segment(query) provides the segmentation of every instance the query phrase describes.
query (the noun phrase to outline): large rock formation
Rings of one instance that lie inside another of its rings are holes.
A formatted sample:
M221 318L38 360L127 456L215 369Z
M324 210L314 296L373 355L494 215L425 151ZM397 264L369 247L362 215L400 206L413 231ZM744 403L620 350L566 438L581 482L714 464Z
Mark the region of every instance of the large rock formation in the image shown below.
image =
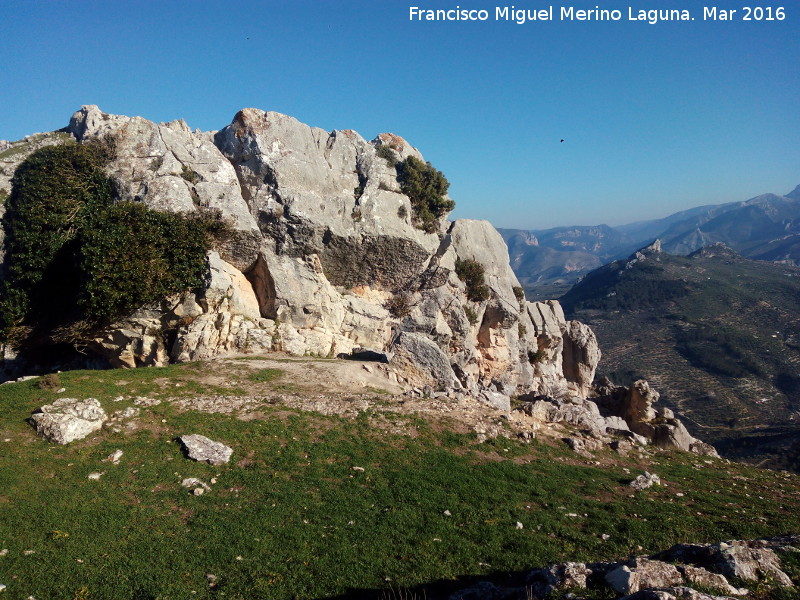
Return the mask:
M566 321L558 302L529 303L518 297L521 288L509 265L507 248L498 232L486 221L440 219L432 233L415 227L411 200L401 192L395 162L422 155L398 135L382 134L369 142L351 130L327 132L281 114L253 109L239 111L232 123L217 133L191 130L184 121L156 124L139 117L109 115L90 105L73 114L67 131L80 143L99 138L111 141L115 156L107 168L119 199L141 202L156 210L186 212L213 208L229 223L235 235L209 255L208 283L200 293L165 299L160 306L147 306L90 339L89 348L115 365L131 367L210 357L219 353L273 350L334 357L363 347L390 355L402 383L439 389L458 387L474 393L484 390L505 394L531 392L556 397L587 396L599 355L596 339L588 326ZM454 271L457 261L474 261L482 267L489 297L480 301L469 300L467 288Z
M624 420L631 431L648 439L657 447L678 449L703 455L718 456L716 451L712 446L693 437L671 410L665 407L656 410L652 406L659 401L660 395L644 380L637 380L630 387L616 386L604 376L598 383L595 389L597 395L596 402L606 417L618 417Z

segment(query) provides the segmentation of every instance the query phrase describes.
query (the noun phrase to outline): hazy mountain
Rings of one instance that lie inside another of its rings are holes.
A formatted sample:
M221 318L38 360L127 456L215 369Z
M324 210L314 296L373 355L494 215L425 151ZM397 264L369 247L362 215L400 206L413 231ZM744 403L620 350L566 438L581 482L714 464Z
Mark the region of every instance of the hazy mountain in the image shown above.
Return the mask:
M636 222L629 224L617 226L616 230L624 234L633 240L651 240L658 237L671 226L674 224L698 217L717 207L727 205L706 205L677 212L664 218Z
M664 249L672 253L686 254L711 243L722 242L749 257L754 255L752 251L796 233L800 233L800 200L787 196L780 196L773 194L765 194L740 203L730 203L711 208L707 211L676 222L658 236L663 240ZM794 255L793 259L799 259L800 255Z
M637 247L636 242L627 235L607 225L562 227L539 231L531 231L508 229L499 229L508 247L512 267L528 293L530 300L561 295L582 275L610 261L628 254Z
M719 447L726 455L780 464L786 449L800 441L800 268L748 260L720 243L684 256L674 256L661 251L657 243L623 260L615 261L588 274L561 299L567 315L591 325L604 351L597 373L610 375L615 382L626 383L639 376L648 379L662 395L663 402L685 416L691 431Z
M509 248L513 268L530 298L539 299L563 293L582 276L601 265L626 256L657 238L661 239L665 252L685 255L710 244L722 242L749 258L800 265L800 185L786 195L764 194L746 201L702 206L678 212L663 218L613 227L605 225L564 227L542 230L499 229Z

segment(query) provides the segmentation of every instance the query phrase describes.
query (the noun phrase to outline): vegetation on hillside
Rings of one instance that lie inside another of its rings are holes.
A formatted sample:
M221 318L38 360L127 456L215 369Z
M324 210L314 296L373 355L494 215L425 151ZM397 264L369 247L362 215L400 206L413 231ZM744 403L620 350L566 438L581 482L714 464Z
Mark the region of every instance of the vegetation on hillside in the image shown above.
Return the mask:
M28 331L82 321L101 323L147 303L158 301L166 295L199 286L205 269L205 256L213 235L225 228L214 216L191 217L154 211L135 203L113 204L113 185L103 169L114 150L108 143L66 144L36 150L16 170L2 223L5 232L6 274L0 294L0 338L18 341Z
M397 163L398 178L402 192L410 198L415 226L429 233L436 233L438 220L455 208L455 202L445 197L450 184L443 174L429 163L425 163L410 155L404 162Z
M727 328L719 328L701 324L696 326L681 328L676 335L676 349L693 365L714 374L735 378L745 377L749 375L764 376L767 370L762 358L758 356L758 346L751 335Z
M652 307L684 297L690 293L690 286L684 280L662 277L663 268L659 263L647 262L637 264L635 269L626 269L624 260L590 272L582 281L567 292L561 299L563 305L574 311L589 309L606 311L619 310L638 310Z
M587 276L561 299L568 317L588 323L597 335L603 354L597 373L609 375L618 384L630 383L630 374L648 379L661 394L663 403L686 416L689 430L731 456L768 462L775 467L800 469L800 370L800 269L744 259L729 250L714 248L686 258L662 253L634 263L621 262L603 267Z

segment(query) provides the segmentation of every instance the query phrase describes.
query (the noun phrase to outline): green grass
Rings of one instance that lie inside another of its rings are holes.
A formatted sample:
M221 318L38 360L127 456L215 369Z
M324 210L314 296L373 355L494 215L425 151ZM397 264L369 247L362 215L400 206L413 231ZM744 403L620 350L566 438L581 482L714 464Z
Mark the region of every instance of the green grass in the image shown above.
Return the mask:
M664 549L677 542L702 542L796 531L800 496L800 478L681 454L658 454L654 466L620 462L608 452L597 455L609 463L602 468L586 465L563 447L501 439L478 446L473 435L442 432L417 416L392 415L392 420L406 421L414 436L391 435L370 427L372 413L349 420L271 406L260 408L264 418L244 420L228 415L181 412L168 402L141 411L141 428L129 434L106 431L62 448L39 439L25 421L32 409L57 396L29 382L0 386L0 547L10 550L0 561L0 581L8 586L6 598L18 598L325 598L361 590L409 589L437 581L463 586L462 578L517 571L558 561L612 559ZM208 370L201 363L156 369L61 373L66 396L97 396L108 410L125 407L129 397L139 394L164 398L182 394ZM213 467L184 459L176 437L197 432L235 448L231 464ZM645 468L659 474L668 486L634 494L625 484ZM218 481L198 498L179 485L186 476ZM125 451L119 466L100 461L118 448ZM105 471L99 482L87 479L88 473ZM209 588L206 574L216 575L218 585ZM235 384L250 371L230 373ZM272 373L263 385L272 386ZM126 401L112 402L121 393Z
M269 382L281 376L283 373L280 369L264 368L249 374L248 379L253 382L260 383L264 383Z

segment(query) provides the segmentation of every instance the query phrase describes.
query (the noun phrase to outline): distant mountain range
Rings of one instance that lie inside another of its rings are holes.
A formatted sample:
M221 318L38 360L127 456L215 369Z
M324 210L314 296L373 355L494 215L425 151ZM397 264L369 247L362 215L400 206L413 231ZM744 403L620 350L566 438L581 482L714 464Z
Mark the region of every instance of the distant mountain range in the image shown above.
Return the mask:
M784 196L766 194L741 202L702 206L675 213L665 218L612 227L606 225L562 227L544 230L498 229L508 245L512 266L530 299L557 297L566 292L580 277L604 264L623 258L657 238L661 239L663 251L683 256L716 242L722 242L744 257L800 266L800 185L792 191Z
M775 467L800 469L800 268L745 259L720 242L681 257L662 252L659 241L623 260L614 261L589 273L560 299L568 317L589 324L595 332L603 352L597 375L608 375L615 383L628 385L637 378L645 378L662 394L662 402L684 416L691 433L714 444L725 456L748 459ZM721 226L736 216L763 214L764 207L780 206L783 197L762 198L708 218L718 221L704 232L728 231L733 238L737 233ZM770 227L762 220L765 232Z

